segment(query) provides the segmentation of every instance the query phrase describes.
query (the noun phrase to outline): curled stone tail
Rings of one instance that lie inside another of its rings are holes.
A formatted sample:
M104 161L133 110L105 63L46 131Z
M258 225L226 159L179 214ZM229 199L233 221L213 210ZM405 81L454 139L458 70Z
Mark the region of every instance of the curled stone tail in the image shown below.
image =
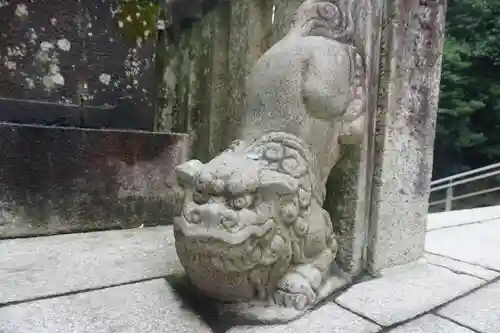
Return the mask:
M305 36L319 36L335 40L346 43L350 43L352 39L354 29L352 16L354 3L353 0L307 0L296 11L289 34Z

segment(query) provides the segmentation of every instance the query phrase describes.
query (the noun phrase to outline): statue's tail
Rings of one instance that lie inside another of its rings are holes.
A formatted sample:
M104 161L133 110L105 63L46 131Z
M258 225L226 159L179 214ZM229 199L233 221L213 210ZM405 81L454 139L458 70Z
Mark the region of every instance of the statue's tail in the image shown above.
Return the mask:
M339 41L350 43L353 35L354 29L352 16L353 12L354 0L306 0L296 11L289 34L305 36L320 36Z
M319 36L334 40L352 46L350 50L351 54L350 58L351 62L351 74L349 81L351 85L350 98L350 102L342 119L346 125L346 135L353 131L350 124L356 121L356 124L364 122L359 117L364 114L365 109L366 91L365 72L364 62L360 53L354 42L354 26L353 15L355 11L355 4L356 0L307 0L302 3L296 11L288 36Z

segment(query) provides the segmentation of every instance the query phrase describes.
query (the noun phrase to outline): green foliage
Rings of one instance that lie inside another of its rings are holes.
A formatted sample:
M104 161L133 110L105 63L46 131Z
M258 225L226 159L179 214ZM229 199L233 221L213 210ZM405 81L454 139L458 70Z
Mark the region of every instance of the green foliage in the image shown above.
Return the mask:
M152 38L156 38L157 24L158 19L165 16L164 10L161 8L156 0L122 0L119 5L118 10L115 16L115 20L117 25L122 32L126 40L133 42L140 40L144 41Z
M449 3L447 19L447 31L442 69L440 98L435 147L435 158L434 177L438 178L464 170L496 162L500 159L500 54L500 19L500 0L456 0Z

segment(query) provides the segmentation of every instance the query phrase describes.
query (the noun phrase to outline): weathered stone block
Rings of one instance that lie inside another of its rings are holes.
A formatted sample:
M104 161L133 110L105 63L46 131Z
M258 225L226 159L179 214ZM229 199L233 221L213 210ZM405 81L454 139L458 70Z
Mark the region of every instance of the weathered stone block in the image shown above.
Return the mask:
M7 237L99 229L136 227L142 225L170 224L173 216L175 195L173 189L175 182L174 167L186 159L189 139L184 135L127 131L93 130L0 124L0 146L2 157L0 164L0 237Z

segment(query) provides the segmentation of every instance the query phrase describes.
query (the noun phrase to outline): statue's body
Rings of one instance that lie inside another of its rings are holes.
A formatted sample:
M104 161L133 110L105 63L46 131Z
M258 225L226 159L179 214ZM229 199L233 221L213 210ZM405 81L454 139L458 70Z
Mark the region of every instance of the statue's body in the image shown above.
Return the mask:
M229 148L206 164L193 160L177 167L179 183L185 192L182 213L174 223L177 252L190 280L207 296L226 303L225 308L247 317L264 321L279 321L294 318L316 304L346 282L336 270L335 261L337 243L329 214L322 207L327 176L339 157L339 140L346 136L353 136L361 123L364 98L364 81L361 60L353 46L334 40L337 31L330 31L342 24L333 20L343 13L333 2L308 0L298 9L295 21L288 35L263 55L253 68L248 79L245 120L240 139Z

